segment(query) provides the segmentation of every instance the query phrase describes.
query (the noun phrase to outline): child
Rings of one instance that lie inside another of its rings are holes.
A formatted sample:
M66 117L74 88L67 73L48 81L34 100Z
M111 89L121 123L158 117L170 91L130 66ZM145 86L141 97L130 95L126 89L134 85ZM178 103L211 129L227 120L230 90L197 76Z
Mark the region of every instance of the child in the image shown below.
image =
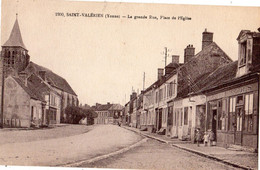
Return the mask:
M212 144L214 140L214 134L212 130L209 130L209 146L212 146Z
M204 146L208 146L207 145L209 141L209 133L206 131L204 135Z
M199 148L199 144L201 137L200 128L197 128L196 131L196 139L197 145Z

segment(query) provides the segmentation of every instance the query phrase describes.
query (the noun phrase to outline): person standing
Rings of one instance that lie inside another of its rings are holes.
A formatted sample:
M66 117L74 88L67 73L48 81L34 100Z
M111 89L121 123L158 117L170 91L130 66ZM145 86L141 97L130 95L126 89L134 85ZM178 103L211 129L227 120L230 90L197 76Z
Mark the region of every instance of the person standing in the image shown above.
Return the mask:
M196 139L197 145L199 148L199 143L201 139L201 135L200 128L198 128L197 127L196 131L195 135L196 133Z
M209 147L210 145L211 147L213 142L215 137L214 138L214 134L212 130L209 130Z

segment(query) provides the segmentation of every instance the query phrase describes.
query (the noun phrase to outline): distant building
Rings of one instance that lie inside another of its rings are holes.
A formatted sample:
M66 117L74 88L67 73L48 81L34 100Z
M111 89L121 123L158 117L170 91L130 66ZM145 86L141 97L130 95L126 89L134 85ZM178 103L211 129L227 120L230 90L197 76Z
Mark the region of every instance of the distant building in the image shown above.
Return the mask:
M1 63L2 61L1 76L5 76L4 97L4 126L21 127L39 126L45 124L53 124L63 122L67 119L64 113L65 109L68 105L78 105L78 101L77 96L66 80L45 67L40 66L30 61L30 57L26 48L23 42L18 22L17 18L11 32L9 39L3 44L1 54ZM1 88L2 86L2 77L1 79ZM4 69L4 75L2 74Z
M98 104L97 102L96 106L93 107L98 116L97 117L95 121L95 124L111 124L115 123L115 120L121 119L122 116L123 106L122 106L119 104L110 104L109 102L106 104Z

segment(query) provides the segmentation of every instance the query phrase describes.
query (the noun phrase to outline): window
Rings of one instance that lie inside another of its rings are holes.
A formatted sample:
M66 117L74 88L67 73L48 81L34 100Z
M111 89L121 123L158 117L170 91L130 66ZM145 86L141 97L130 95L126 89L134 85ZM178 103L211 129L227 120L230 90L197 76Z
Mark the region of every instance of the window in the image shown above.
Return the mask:
M165 85L164 90L164 100L167 96L167 87Z
M238 107L240 108L237 108L236 115L237 113L236 117L237 115L236 119L237 117L236 124L236 130L238 131L242 131L242 107Z
M157 90L155 98L157 104L158 102L158 92Z
M184 110L184 125L188 125L188 107L185 107Z
M236 97L231 97L229 101L229 116L228 114L229 119L229 123L228 130L232 131L234 130L235 120L235 111L236 101Z
M218 117L218 121L217 119L218 127L217 125L218 130L221 130L222 128L222 124L223 120L222 122L223 118L222 111L222 101L218 101L217 104L218 111L217 115Z
M249 94L245 95L245 123L244 130L248 132L252 132L253 130L253 94Z
M236 101L237 105L243 105L244 104L243 101L243 95L239 95L241 96L237 96L237 103Z
M14 67L15 59L16 51L13 51L13 52L11 59L11 63L10 61L12 67L13 65Z
M181 126L183 125L183 109L181 108L182 109L178 109L178 115L179 121L178 125Z
M241 47L240 52L240 58L239 65L242 66L246 64L246 52L247 50L246 41L240 44L242 45L239 47Z
M175 112L173 114L173 126L176 126L177 122L176 123L177 119L176 120L177 115L176 117L177 113L175 109Z
M11 52L9 50L7 58L7 65L9 68L10 64Z
M228 119L227 118L227 100L225 99L223 100L222 101L222 118L221 116L222 121L222 125L221 130L226 130L226 124L228 123L226 123Z
M163 89L160 89L159 92L159 101L162 101L163 97Z
M168 125L173 125L173 106L169 106L171 107L168 107Z
M174 80L173 83L173 95L175 95L176 82L176 80Z

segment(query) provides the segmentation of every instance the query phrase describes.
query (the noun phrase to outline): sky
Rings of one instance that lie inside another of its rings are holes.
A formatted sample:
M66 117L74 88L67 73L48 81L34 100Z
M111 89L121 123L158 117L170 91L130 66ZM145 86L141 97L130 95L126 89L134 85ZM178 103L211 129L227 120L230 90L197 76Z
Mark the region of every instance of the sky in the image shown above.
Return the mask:
M169 55L180 55L180 62L183 62L184 48L191 43L195 48L195 54L201 50L202 33L206 27L208 31L214 33L214 40L233 60L237 60L238 56L238 44L236 39L240 31L244 29L255 31L260 27L260 7L247 7L192 5L154 4L145 3L93 2L76 2L60 0L2 0L1 19L1 44L5 43L9 36L16 18L16 13L18 13L18 20L24 43L28 50L31 57L31 61L50 69L67 80L78 96L80 103L92 105L96 103L119 103L123 105L129 100L129 96L133 89L140 92L143 88L143 75L145 71L145 86L146 88L154 82L157 78L157 69L164 67L164 49L166 46L169 50ZM120 15L120 18L91 17L68 17L66 13L90 13L101 14ZM161 16L166 16L171 18L180 16L192 18L190 20L171 20L160 19ZM133 19L136 16L146 16L149 18L150 15L159 19ZM57 16L56 13L64 13L65 17ZM134 16L131 20L121 16ZM172 62L169 56L167 63Z

